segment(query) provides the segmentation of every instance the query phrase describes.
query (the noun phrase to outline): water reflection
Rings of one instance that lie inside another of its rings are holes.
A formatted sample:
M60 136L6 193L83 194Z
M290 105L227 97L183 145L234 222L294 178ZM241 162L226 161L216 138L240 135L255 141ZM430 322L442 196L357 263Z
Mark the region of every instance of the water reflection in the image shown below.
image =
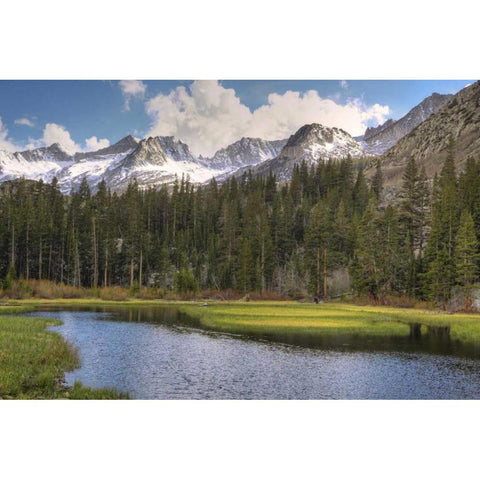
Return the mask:
M141 308L108 308L78 309L31 313L61 319L65 324L54 328L79 348L82 364L81 368L66 375L69 383L79 380L92 387L112 387L128 392L132 398L153 399L206 399L210 398L261 399L318 399L329 398L352 399L465 398L480 398L480 362L473 358L463 358L448 354L453 353L465 353L464 347L442 335L424 335L419 338L401 337L360 339L353 336L345 336L327 339L300 337L253 340L199 330L195 321L170 308ZM293 343L278 343L270 340Z

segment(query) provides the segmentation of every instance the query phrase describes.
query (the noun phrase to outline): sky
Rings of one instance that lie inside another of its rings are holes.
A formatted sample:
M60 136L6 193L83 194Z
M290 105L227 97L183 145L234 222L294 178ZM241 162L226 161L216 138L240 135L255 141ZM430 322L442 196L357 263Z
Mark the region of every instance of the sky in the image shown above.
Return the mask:
M217 80L177 81L172 80L150 81L131 80L117 81L16 81L0 80L0 150L17 151L60 143L68 153L96 150L112 144L129 134L139 138L157 135L172 135L188 144L194 154L207 156L245 136L256 137L272 140L286 138L306 123L320 123L326 126L342 128L353 136L362 135L368 126L377 126L390 118L398 119L432 93L456 93L474 80Z

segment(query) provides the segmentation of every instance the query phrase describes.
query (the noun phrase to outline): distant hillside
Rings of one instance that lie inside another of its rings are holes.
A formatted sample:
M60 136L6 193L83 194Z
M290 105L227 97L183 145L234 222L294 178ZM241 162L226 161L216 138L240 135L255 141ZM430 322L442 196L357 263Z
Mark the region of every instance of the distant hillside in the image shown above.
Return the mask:
M410 156L414 156L420 166L425 166L428 175L432 177L435 173L440 171L446 157L449 137L453 136L456 146L456 165L461 170L465 161L470 156L480 159L480 82L476 82L462 90L454 96L436 113L432 115L385 153L381 159L386 185L399 185L407 161Z
M454 96L452 95L443 95L434 93L413 108L404 116L397 121L391 119L387 120L384 124L374 128L368 128L365 133L363 138L364 142L363 144L366 154L375 155L381 155L394 145L401 139L436 112L447 102Z

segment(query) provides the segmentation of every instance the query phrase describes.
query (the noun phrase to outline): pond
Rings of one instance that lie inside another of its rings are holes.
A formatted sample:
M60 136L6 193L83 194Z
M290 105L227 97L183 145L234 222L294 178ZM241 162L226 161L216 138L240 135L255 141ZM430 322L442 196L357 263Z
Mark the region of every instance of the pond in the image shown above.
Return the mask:
M61 320L64 324L51 328L61 334L78 349L82 367L65 375L68 384L78 381L95 388L111 387L127 393L134 399L480 399L480 360L451 354L451 346L443 341L423 343L410 339L387 338L377 345L355 344L355 339L338 339L331 344L320 338L318 344L295 345L264 339L254 339L202 330L196 326L196 322L170 307L67 308L31 312L31 316L44 316Z

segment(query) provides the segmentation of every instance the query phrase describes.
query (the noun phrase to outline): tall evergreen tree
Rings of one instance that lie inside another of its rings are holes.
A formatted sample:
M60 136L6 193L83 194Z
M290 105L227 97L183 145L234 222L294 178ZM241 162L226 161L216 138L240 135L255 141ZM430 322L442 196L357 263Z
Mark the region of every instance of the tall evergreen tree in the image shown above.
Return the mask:
M377 159L375 167L375 171L374 175L372 179L372 185L371 187L374 194L378 201L379 201L380 203L383 190L383 174L381 168L381 163L380 159Z
M464 210L461 215L460 224L456 238L455 264L456 266L457 282L463 292L465 299L465 310L470 312L472 305L472 287L474 282L478 276L478 265L477 263L479 256L477 252L478 244L472 217L468 210Z

